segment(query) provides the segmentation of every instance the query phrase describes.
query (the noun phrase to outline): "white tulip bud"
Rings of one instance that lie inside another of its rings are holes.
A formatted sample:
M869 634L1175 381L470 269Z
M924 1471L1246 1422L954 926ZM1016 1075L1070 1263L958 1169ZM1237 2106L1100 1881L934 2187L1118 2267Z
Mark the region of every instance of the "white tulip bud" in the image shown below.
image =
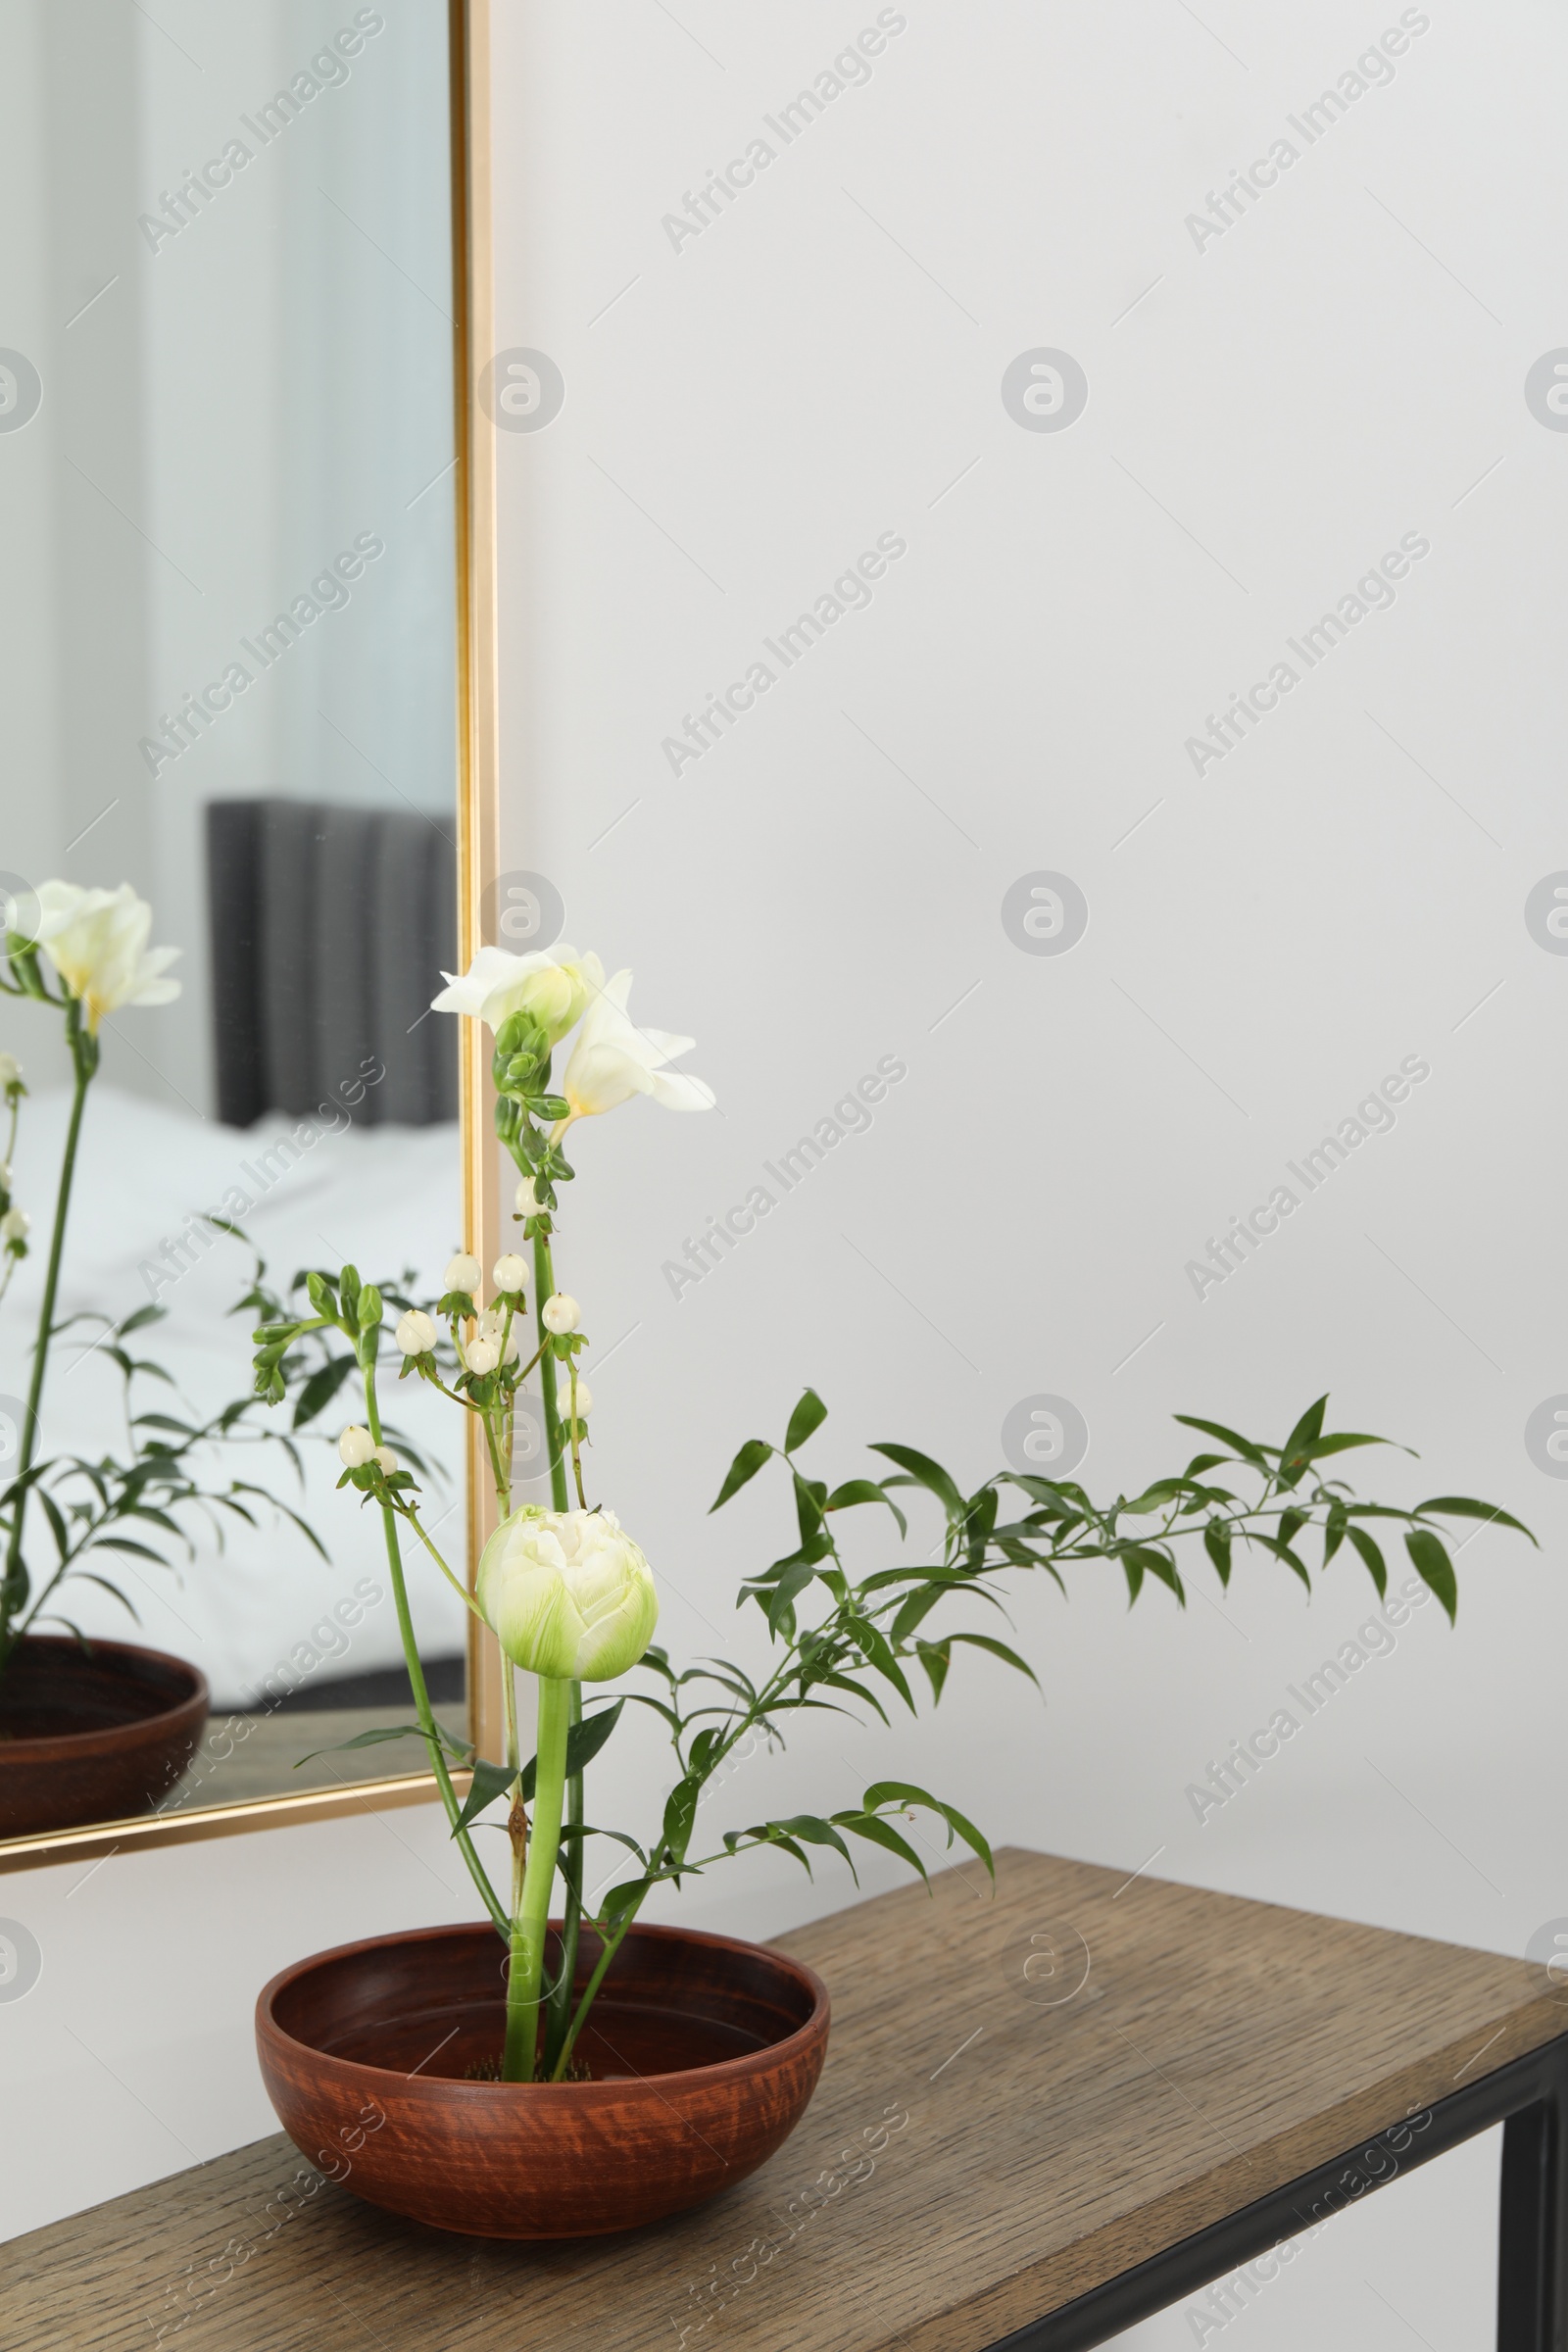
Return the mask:
M522 1290L526 1280L527 1269L521 1255L510 1252L498 1257L492 1270L495 1287L500 1292L515 1293Z
M593 1395L588 1383L579 1376L575 1389L575 1414L572 1413L572 1394L569 1378L562 1383L558 1400L559 1416L564 1424L573 1418L580 1422L585 1422L593 1406Z
M368 1429L351 1424L344 1428L337 1443L340 1459L347 1468L354 1469L365 1466L375 1456L376 1447Z
M374 1449L373 1458L384 1474L389 1477L398 1470L398 1459L394 1451L389 1447L383 1446Z
M569 1295L557 1292L545 1302L542 1309L542 1318L547 1330L558 1335L572 1332L578 1327L580 1310L577 1300Z
M8 1245L24 1241L30 1229L30 1219L27 1213L19 1207L12 1207L0 1220L0 1244Z
M500 1349L497 1342L477 1336L467 1344L464 1353L466 1370L477 1376L484 1376L494 1371L500 1361Z
M531 1672L563 1680L607 1681L625 1673L645 1652L658 1621L658 1598L648 1562L610 1511L556 1513L528 1504L501 1524L484 1546L477 1575L477 1601L509 1659Z
M411 1357L431 1351L436 1344L436 1331L430 1316L421 1310L410 1309L400 1319L395 1330L396 1345L404 1354Z
M476 1295L482 1279L482 1268L476 1257L465 1252L459 1252L452 1257L445 1270L444 1289L449 1292L461 1292L472 1297Z

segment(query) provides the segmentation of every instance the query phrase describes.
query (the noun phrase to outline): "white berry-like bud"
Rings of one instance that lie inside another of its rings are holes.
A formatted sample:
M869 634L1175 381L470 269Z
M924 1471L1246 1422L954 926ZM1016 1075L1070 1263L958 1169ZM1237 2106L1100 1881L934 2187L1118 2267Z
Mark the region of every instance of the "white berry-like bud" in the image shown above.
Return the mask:
M585 1421L593 1406L593 1396L588 1383L579 1376L575 1386L575 1413L572 1412L572 1394L569 1380L563 1385L559 1401L559 1415L565 1424L574 1418L578 1421Z
M373 1459L385 1475L389 1477L398 1469L398 1459L394 1451L389 1447L383 1446L374 1449Z
M498 1257L492 1270L495 1287L500 1292L516 1293L524 1288L527 1270L523 1259L519 1254L510 1252Z
M464 1352L466 1369L475 1376L484 1376L494 1371L500 1360L500 1348L494 1341L476 1337L468 1343Z
M11 1053L0 1053L0 1089L20 1081L22 1074L22 1064Z
M429 1315L421 1310L410 1309L400 1319L395 1330L396 1345L406 1356L415 1356L432 1350L437 1343L435 1327Z
M559 1335L574 1331L578 1325L580 1314L578 1302L569 1295L557 1292L545 1301L542 1311L542 1318L546 1328L552 1333Z
M524 1177L519 1179L514 1196L514 1208L517 1215L524 1218L547 1213L544 1203L536 1195L534 1180Z
M19 1207L12 1207L0 1220L0 1243L11 1244L24 1241L30 1229L30 1219L27 1213Z
M365 1466L374 1457L376 1449L373 1439L367 1428L351 1424L344 1428L337 1443L340 1459L346 1467L353 1469Z
M466 1252L459 1252L452 1257L445 1270L444 1283L445 1290L465 1293L471 1297L475 1296L482 1278L482 1269L477 1258Z

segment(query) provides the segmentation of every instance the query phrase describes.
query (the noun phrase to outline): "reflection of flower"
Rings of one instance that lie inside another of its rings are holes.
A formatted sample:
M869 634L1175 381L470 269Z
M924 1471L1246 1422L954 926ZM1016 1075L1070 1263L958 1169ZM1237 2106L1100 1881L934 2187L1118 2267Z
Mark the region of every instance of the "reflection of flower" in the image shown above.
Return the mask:
M449 985L432 1001L432 1008L480 1018L495 1032L512 1013L525 1011L545 1030L551 1048L580 1019L586 1003L604 985L603 967L596 954L579 956L574 949L564 944L554 950L517 956L491 945L478 949L466 975L442 974Z
M665 1065L690 1050L695 1040L634 1025L625 1008L633 974L628 969L618 972L590 1002L562 1083L570 1110L568 1121L609 1111L638 1094L650 1095L666 1108L694 1111L713 1106L712 1090L697 1077L669 1070Z
M608 1511L551 1512L526 1504L502 1523L484 1545L475 1585L479 1605L512 1662L539 1675L562 1680L608 1681L627 1671L645 1652L658 1621L658 1597L646 1557Z
M127 1005L151 1006L171 1003L180 994L180 982L163 976L181 951L171 947L148 949L153 910L125 882L115 891L87 889L57 879L39 885L37 943L71 992L86 1004L88 1029L96 1033L102 1016Z

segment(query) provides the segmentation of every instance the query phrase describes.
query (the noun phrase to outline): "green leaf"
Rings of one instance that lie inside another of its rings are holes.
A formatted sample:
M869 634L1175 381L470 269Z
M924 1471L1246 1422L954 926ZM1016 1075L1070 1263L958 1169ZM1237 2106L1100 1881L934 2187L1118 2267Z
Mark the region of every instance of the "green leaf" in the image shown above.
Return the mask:
M310 1422L327 1405L357 1366L357 1359L352 1353L333 1358L310 1376L300 1393L292 1419L292 1428L297 1430Z
M481 1758L474 1762L472 1784L452 1831L454 1837L511 1788L517 1777L510 1766L496 1764Z
M1304 1563L1291 1545L1259 1530L1248 1530L1247 1540L1285 1561L1298 1577L1310 1594L1311 1589L1310 1573Z
M1457 1590L1454 1570L1443 1543L1433 1531L1423 1528L1408 1530L1404 1539L1407 1551L1421 1579L1438 1597L1452 1624L1456 1621Z
M917 1641L915 1646L917 1655L931 1683L933 1694L933 1704L939 1703L951 1664L951 1636L947 1641L935 1643Z
M1007 1645L988 1636L965 1632L960 1632L948 1637L944 1648L953 1643L962 1643L980 1648L1023 1673L1043 1691L1034 1671L1021 1656Z
M1524 1534L1539 1548L1537 1541L1530 1530L1506 1512L1495 1506L1466 1496L1443 1496L1430 1499L1415 1506L1417 1514L1437 1513L1475 1518L1487 1523L1499 1525Z
M1227 1524L1215 1517L1204 1522L1203 1535L1204 1546L1223 1587L1228 1588L1231 1571L1231 1534Z
M565 1770L568 1780L580 1775L607 1743L618 1723L626 1700L621 1697L612 1704L586 1715L569 1729L567 1737Z
M1346 1531L1349 1541L1366 1566L1381 1599L1387 1594L1387 1570L1382 1550L1368 1532L1354 1525L1348 1525Z
M844 1839L832 1823L819 1817L808 1815L800 1815L770 1822L764 1826L767 1832L779 1832L807 1843L829 1847L840 1854L858 1880L850 1850Z
M925 1487L940 1499L950 1520L962 1520L965 1510L965 1504L949 1473L928 1456L912 1448L889 1442L873 1445L870 1449L881 1453L894 1461L917 1483Z
M1281 1475L1283 1484L1294 1485L1309 1457L1300 1449L1320 1437L1328 1396L1325 1393L1301 1416L1281 1449Z
M906 1516L879 1483L859 1477L846 1482L829 1494L822 1507L829 1512L861 1504L879 1502L885 1504L893 1514L903 1535L908 1531Z
M149 1303L135 1310L120 1327L120 1336L123 1338L133 1332L165 1317L169 1311L156 1303Z
M887 1822L877 1817L852 1813L841 1813L833 1817L836 1824L897 1855L916 1871L924 1881L928 1876L924 1864L912 1846Z
M1153 1576L1170 1590L1184 1607L1185 1593L1180 1577L1173 1563L1163 1552L1152 1546L1145 1544L1129 1544L1121 1550L1125 1567L1136 1564L1141 1571Z
M915 1785L893 1781L875 1783L864 1791L863 1802L868 1812L889 1803L921 1805L939 1814L949 1826L949 1844L955 1830L965 1840L995 1878L994 1861L988 1841L973 1824L956 1808Z
M421 1727L411 1725L370 1729L298 1759L294 1770L318 1756L367 1747L410 1736L425 1741L426 1736ZM470 1751L447 1736L438 1726L438 1734L442 1745L455 1757L466 1761Z
M736 1454L715 1501L710 1508L710 1515L720 1507L757 1474L771 1456L773 1449L769 1444L760 1440L746 1441Z
M1224 1426L1200 1417L1178 1414L1171 1416L1180 1424L1197 1429L1218 1440L1236 1453L1262 1471L1268 1468L1264 1449Z
M791 1454L808 1440L827 1417L827 1409L813 1389L807 1387L791 1414L785 1438L784 1451Z
M917 1711L906 1681L883 1633L867 1618L850 1617L844 1629L848 1637L870 1662L898 1690L912 1714Z
M766 1602L766 1614L770 1632L779 1635L798 1595L812 1580L815 1574L815 1563L809 1560L796 1560L786 1567Z

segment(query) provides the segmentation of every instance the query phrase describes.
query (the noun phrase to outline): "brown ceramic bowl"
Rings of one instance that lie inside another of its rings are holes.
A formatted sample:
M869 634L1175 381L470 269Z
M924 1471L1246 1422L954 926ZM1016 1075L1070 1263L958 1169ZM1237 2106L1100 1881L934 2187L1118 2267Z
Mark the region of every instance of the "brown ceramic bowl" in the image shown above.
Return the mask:
M743 2180L780 2146L802 2117L819 2079L829 2032L829 1994L815 1973L775 1950L699 1932L635 1925L619 1948L576 2048L594 2077L586 2082L525 2084L465 2079L467 2068L499 2059L503 2040L506 1950L489 1923L423 1930L338 1947L296 1964L270 1982L257 2002L258 2048L266 2089L299 2150L360 2197L451 2231L514 2240L597 2235L661 2221ZM577 1984L584 1985L603 1947L585 1926L578 1952Z
M0 1678L0 1838L9 1838L142 1814L179 1779L200 1741L209 1710L209 1685L199 1669L173 1656L129 1644L95 1640L86 1651L71 1637L27 1637L20 1642Z

